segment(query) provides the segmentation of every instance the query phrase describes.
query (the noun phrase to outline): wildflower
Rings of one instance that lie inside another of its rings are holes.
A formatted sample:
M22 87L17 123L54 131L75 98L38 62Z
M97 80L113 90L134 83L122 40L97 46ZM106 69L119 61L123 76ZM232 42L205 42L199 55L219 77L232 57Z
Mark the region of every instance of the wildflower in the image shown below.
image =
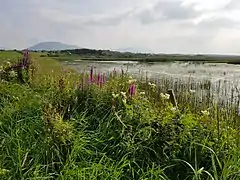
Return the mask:
M12 77L16 77L17 75L18 74L14 71L10 71L9 76Z
M8 61L6 62L7 66L11 66L11 63Z
M126 98L122 99L122 101L125 105L126 103L126 99L124 99Z
M101 77L100 73L98 73L97 82L98 85L100 85L101 81Z
M157 87L156 86L156 84L150 82L147 84L153 88Z
M124 98L128 98L126 96L126 92L120 92L120 93Z
M127 82L130 84L134 83L138 80L134 79L131 79Z
M116 99L119 95L119 94L112 93L113 98Z
M140 95L145 95L147 93L143 92L140 92Z
M205 110L200 112L203 113L201 114L208 116L210 115L209 111Z
M160 95L162 99L167 100L170 98L170 95L166 93L165 94L161 93Z
M13 99L18 101L19 99L19 97L17 97L13 96Z
M171 110L172 112L176 112L177 110L177 108L176 107L172 107Z
M135 95L135 87L133 82L130 86L129 91L129 92L131 96Z

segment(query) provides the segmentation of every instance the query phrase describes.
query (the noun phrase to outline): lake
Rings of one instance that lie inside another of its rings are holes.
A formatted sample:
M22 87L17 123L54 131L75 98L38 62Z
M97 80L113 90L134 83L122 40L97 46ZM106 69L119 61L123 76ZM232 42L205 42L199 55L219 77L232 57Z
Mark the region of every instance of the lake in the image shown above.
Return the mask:
M121 68L126 71L132 74L139 74L139 72L146 74L147 72L148 77L155 77L153 78L163 77L182 78L180 79L189 78L199 80L207 79L212 82L216 82L220 80L223 81L232 83L237 84L240 78L240 65L236 65L221 63L211 63L199 64L188 62L163 62L147 64L148 63L140 63L132 61L86 61L76 60L72 62L66 62L64 63L74 67L77 71L81 72L84 70L89 70L92 65L96 68L97 72L111 72L115 67L117 71L121 72Z
M114 70L114 67L120 74L122 69L128 72L134 76L143 79L145 79L146 76L153 81L158 84L167 84L167 88L175 89L178 93L186 87L190 89L196 90L199 94L211 92L216 99L221 99L225 101L226 99L233 100L237 103L240 98L240 65L236 65L223 63L205 63L183 62L169 62L141 63L134 61L88 61L77 60L69 62L65 61L64 63L72 67L78 71L78 72L89 71L91 66L94 66L97 72L106 73L110 72ZM208 85L206 84L210 84L210 89L203 88L203 85Z

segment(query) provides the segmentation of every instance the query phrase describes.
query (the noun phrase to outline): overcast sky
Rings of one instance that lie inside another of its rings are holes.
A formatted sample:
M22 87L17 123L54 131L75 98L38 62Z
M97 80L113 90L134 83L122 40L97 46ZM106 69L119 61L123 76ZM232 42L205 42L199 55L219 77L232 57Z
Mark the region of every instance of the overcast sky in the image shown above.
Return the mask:
M240 53L240 0L67 0L0 0L0 47L13 48L24 48L43 41L57 41L82 47L108 49L134 48L143 51L148 51L160 53Z

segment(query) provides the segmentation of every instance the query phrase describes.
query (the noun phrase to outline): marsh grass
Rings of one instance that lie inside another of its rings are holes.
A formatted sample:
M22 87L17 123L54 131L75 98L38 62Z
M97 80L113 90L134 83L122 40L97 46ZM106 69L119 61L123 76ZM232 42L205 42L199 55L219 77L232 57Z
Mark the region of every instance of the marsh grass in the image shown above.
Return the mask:
M238 101L227 100L223 102L218 99L214 99L214 92L208 82L185 82L178 80L163 78L157 81L149 78L138 78L135 84L136 94L132 97L129 92L130 83L135 81L127 74L109 74L107 82L99 85L95 83L89 84L89 71L77 74L73 71L64 69L55 61L49 58L40 58L38 54L33 54L32 58L36 68L34 75L29 84L19 84L13 81L2 81L0 85L0 175L1 179L142 179L160 179L165 180L169 179L220 180L234 180L239 178L240 169L239 146L239 119L237 115ZM166 94L169 88L174 90L178 103L178 107L173 107ZM98 74L94 73L95 80ZM197 90L191 93L190 90Z

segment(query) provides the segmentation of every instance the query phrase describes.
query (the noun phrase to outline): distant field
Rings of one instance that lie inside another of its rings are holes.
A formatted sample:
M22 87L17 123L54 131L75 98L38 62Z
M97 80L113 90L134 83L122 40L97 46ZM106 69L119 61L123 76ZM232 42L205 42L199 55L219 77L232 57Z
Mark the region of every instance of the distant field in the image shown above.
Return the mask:
M88 56L84 56L73 54L70 55L66 54L59 54L54 57L53 58L59 61L66 61L83 60L90 61L88 60L101 61L130 61L149 62L164 62L181 61L185 62L192 61L210 63L225 63L236 64L240 64L240 57L238 56L202 56L194 55L196 56L186 55L159 55L155 57L100 57Z
M146 55L136 54L132 54L128 56L123 53L118 53L117 55L113 54L109 55L110 54L101 54L103 55L94 54L94 50L93 53L83 54L60 52L31 52L31 56L34 57L41 57L41 59L45 59L50 58L60 61L65 61L84 60L88 61L92 60L97 61L127 61L150 62L164 62L181 61L185 62L190 61L209 63L223 63L236 64L240 64L240 56L231 56L209 55L184 55L166 54ZM16 61L21 55L22 54L17 51L0 51L0 64L4 61Z
M16 51L0 51L0 64L4 63L4 61L15 62L21 57L21 53L20 53Z

